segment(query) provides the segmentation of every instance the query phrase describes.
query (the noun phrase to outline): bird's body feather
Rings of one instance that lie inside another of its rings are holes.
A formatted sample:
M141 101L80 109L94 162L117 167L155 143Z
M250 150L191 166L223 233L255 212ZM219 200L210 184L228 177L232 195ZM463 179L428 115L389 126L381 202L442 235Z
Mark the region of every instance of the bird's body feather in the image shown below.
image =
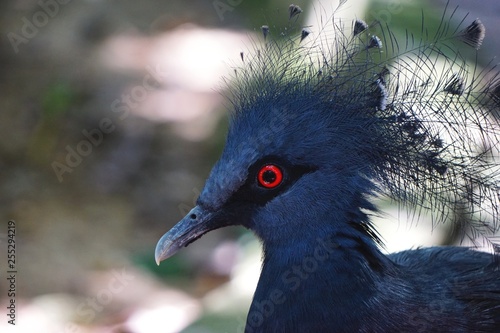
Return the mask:
M247 320L246 333L257 332L500 332L500 265L496 255L461 247L434 247L384 255L380 249L382 243L369 217L379 212L372 202L375 196L384 195L414 209L430 211L435 223L450 220L462 225L471 239L497 229L500 185L498 164L499 134L497 121L500 90L499 80L492 69L481 71L468 63L455 45L460 43L479 48L484 36L484 28L478 19L465 28L453 27L443 15L443 22L434 34L426 32L420 40L408 34L405 46L400 45L390 30L381 27L378 38L363 21L357 20L352 31L333 21L333 31L326 35L304 29L296 35L270 41L273 30L263 25L264 44L252 56L242 55L243 65L237 68L230 95L233 108L225 150L211 173L194 209L158 243L156 257L159 262L208 231L228 225L242 225L254 232L264 245L262 271ZM290 19L300 14L300 8L290 5Z

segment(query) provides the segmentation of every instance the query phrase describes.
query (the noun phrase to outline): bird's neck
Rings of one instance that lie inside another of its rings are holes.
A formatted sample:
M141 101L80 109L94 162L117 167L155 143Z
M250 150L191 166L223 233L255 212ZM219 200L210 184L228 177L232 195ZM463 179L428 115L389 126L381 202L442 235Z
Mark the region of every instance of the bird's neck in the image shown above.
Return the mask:
M391 263L378 249L375 243L369 236L358 230L351 230L350 233L332 231L311 239L303 239L292 248L270 244L264 244L264 261L261 275L248 316L246 333L257 332L315 332L324 331L336 327L338 331L343 331L342 326L351 328L364 317L363 310L370 298L375 294L377 281L390 269Z

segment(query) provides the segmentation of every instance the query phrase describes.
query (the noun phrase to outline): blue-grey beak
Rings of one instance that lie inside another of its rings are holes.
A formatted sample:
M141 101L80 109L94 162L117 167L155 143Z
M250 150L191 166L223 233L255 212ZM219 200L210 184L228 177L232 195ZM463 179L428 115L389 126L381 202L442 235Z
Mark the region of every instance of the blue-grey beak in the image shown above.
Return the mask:
M217 222L215 216L216 214L205 210L199 206L196 206L180 221L169 231L161 237L156 246L155 253L155 259L157 264L175 254L180 249L188 245L209 231L220 227Z

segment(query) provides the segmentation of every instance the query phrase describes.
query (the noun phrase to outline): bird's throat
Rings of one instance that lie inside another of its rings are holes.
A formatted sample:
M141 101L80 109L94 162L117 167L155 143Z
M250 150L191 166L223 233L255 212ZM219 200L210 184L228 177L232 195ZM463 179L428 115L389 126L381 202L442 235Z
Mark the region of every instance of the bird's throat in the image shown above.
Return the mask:
M366 306L367 296L374 294L376 289L376 282L383 271L373 269L370 263L380 256L383 262L385 258L378 250L374 244L356 244L356 238L350 238L351 243L344 239L339 240L337 235L328 235L306 243L314 245L302 249L299 244L293 249L266 247L262 272L248 316L246 333L253 332L309 332L321 330L325 322L325 318L329 318L329 326L336 317L340 325L357 322L363 314L363 307ZM314 305L318 299L328 300L317 306ZM367 241L359 237L357 241L362 243ZM375 253L365 253L372 248ZM381 263L376 267L383 267L385 263Z

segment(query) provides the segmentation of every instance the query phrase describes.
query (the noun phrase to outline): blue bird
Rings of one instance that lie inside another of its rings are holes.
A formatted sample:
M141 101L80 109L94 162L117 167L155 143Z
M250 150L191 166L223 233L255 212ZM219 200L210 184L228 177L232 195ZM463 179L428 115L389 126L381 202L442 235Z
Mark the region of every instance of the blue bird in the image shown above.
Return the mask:
M463 27L453 27L452 15L444 15L441 24L434 33L425 32L421 39L408 34L405 43L399 43L391 31L379 24L372 26L358 18L350 29L337 22L332 33L325 35L300 27L292 34L292 25L272 41L273 29L264 25L262 46L251 55L242 55L243 65L236 69L229 95L233 107L225 149L210 174L194 208L158 242L155 255L158 264L209 231L231 225L241 225L251 230L263 244L262 271L247 318L245 332L500 332L500 264L492 241L492 254L467 247L451 246L420 248L387 255L382 252L383 244L371 221L372 216L383 214L374 204L374 197L385 196L415 210L417 216L425 210L431 214L435 223L453 221L472 239L497 231L500 189L498 162L499 132L496 118L500 115L500 77L492 67L482 71L468 64L459 48L461 44L478 50L486 30L478 19ZM290 20L294 21L303 10L292 4L289 9Z

